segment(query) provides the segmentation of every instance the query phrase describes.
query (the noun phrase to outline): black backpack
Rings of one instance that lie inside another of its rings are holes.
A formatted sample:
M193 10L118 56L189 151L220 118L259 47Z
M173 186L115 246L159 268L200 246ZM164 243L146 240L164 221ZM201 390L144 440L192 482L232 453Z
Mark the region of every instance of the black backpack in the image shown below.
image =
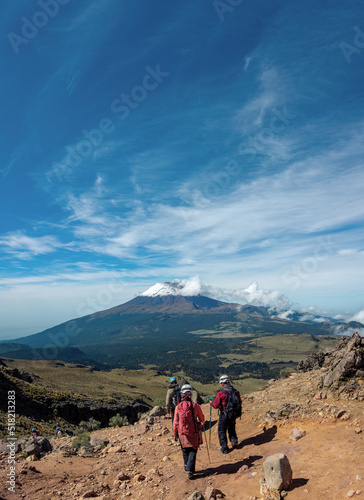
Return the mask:
M172 405L174 408L181 402L182 398L181 387L178 385L174 387L174 391L172 397Z
M236 419L241 417L242 413L242 406L241 402L238 397L236 389L232 389L232 391L224 390L222 390L228 397L227 403L225 409L224 407L224 412L230 420L231 419Z

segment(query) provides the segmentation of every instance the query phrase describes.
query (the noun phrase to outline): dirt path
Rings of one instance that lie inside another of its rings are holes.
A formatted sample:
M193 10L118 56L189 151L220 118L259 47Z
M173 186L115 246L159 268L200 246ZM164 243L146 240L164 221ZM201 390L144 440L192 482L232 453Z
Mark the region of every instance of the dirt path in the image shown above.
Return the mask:
M162 420L148 427L142 423L118 429L103 429L93 433L93 437L107 438L111 444L91 457L65 456L67 448L47 455L39 461L27 461L22 457L17 460L17 494L9 493L6 488L7 457L3 455L1 459L0 486L0 498L7 500L22 498L29 500L45 500L82 498L86 491L94 491L97 498L108 500L127 498L140 498L148 500L172 500L187 499L192 492L199 491L204 494L207 487L212 486L225 494L227 499L242 499L259 498L259 479L263 474L262 464L269 455L282 452L288 456L293 472L293 486L287 496L287 500L336 500L347 499L349 490L357 492L353 498L364 498L364 404L359 402L338 402L316 399L309 374L297 378L276 382L266 389L245 398L243 418L237 421L239 446L227 455L220 454L217 436L217 412L213 413L210 456L210 464L205 444L200 449L197 456L197 474L191 481L186 478L183 470L181 449L171 439L170 420ZM305 430L307 435L295 442L288 437L295 426ZM52 445L66 447L72 442L70 438L52 439ZM204 414L209 418L209 406L203 405ZM121 472L130 479L124 480L116 479Z

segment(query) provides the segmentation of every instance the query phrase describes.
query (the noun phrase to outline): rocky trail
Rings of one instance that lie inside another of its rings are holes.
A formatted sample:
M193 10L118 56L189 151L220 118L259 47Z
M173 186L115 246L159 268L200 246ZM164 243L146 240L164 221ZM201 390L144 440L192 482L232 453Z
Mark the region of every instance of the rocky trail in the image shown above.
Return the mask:
M82 449L76 455L70 446L74 438L52 438L53 451L39 460L17 456L16 493L8 492L6 483L7 452L1 454L1 475L0 498L7 500L15 499L38 500L91 498L110 499L136 498L162 500L202 498L251 499L260 498L259 478L263 476L262 464L267 457L276 453L283 453L288 457L293 473L292 487L287 493L287 499L336 500L352 497L364 498L364 413L364 404L360 401L340 401L325 399L316 390L318 371L292 375L289 379L273 381L267 388L244 398L242 419L237 421L239 446L226 455L220 454L217 436L217 412L213 411L211 438L210 463L205 445L201 446L197 456L197 473L191 481L186 478L183 468L180 448L171 438L171 420L164 417L154 417L149 424L144 420L133 425L120 428L106 428L92 433L94 448ZM294 428L303 429L307 434L297 441L289 437ZM202 405L205 416L209 421L209 405Z
M126 498L153 500L209 500L215 498L254 500L260 499L269 500L339 500L349 498L364 498L364 340L356 333L350 338L342 339L337 349L310 356L299 368L300 372L292 374L289 378L272 381L261 391L243 396L243 416L237 422L238 446L227 455L220 454L217 433L217 412L212 410L211 445L209 452L204 442L197 455L196 475L189 480L184 472L181 449L171 436L171 420L162 415L164 409L156 407L135 424L116 428L105 428L92 433L90 447L81 447L77 452L72 446L73 437L51 438L52 451L47 441L44 453L40 453L36 443L32 442L21 449L29 454L16 454L16 474L15 494L8 490L9 454L6 441L0 445L0 500L40 500L97 498L105 500L118 500ZM268 476L263 466L267 458L277 454L287 457L292 471L287 491L267 491L261 488L260 478ZM202 405L205 418L209 421L210 405ZM209 429L205 435L209 441Z

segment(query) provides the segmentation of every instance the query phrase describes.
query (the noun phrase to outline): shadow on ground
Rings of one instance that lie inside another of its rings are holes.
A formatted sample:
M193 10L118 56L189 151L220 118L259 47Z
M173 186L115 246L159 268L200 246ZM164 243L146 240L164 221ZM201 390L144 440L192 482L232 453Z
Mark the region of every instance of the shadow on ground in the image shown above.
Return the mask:
M304 486L308 483L309 480L304 478L296 478L292 480L292 485L291 483L290 491L296 488L298 488Z
M241 461L232 463L224 464L220 465L216 467L210 467L204 470L196 472L195 477L196 479L201 478L207 477L212 475L227 474L235 474L242 466L247 465L250 469L255 461L264 458L261 456L250 456Z
M269 442L273 440L277 432L277 427L275 424L274 426L268 429L264 428L263 432L257 435L244 440L237 445L236 448L239 449L249 445L254 445L258 446Z

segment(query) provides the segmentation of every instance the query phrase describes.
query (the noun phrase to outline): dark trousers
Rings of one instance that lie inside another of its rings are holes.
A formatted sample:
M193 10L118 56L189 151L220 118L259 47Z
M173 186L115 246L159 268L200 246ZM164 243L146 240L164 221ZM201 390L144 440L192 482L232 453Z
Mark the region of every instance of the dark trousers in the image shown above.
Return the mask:
M181 447L183 455L184 463L184 467L186 472L190 472L194 473L195 471L196 459L197 453L197 449L195 449L191 447L185 448Z
M235 427L236 419L229 419L224 413L220 413L218 425L218 430L219 442L222 450L228 450L227 433L230 441L233 445L238 443L238 440Z

